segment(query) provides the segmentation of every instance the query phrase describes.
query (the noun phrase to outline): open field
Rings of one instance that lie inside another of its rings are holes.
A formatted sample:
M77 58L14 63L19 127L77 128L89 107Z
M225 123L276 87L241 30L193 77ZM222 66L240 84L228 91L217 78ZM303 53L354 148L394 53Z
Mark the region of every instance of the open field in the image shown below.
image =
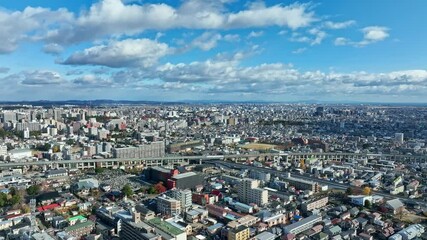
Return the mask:
M421 216L414 214L410 213L406 213L403 215L401 220L405 222L414 223L418 223L427 219L427 217Z
M250 144L240 145L238 146L244 149L263 150L267 150L272 149L276 146L274 145L269 144L255 143L248 143Z

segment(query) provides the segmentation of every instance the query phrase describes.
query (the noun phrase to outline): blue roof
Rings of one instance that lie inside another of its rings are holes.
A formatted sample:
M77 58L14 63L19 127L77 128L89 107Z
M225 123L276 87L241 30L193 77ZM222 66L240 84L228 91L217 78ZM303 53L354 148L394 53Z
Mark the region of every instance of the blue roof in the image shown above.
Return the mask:
M231 220L236 220L237 219L234 215L230 214L226 214L225 218Z
M211 226L210 226L206 229L208 230L211 231L209 230L214 230L220 228L224 226L224 224L220 223L216 223L218 224L215 224Z

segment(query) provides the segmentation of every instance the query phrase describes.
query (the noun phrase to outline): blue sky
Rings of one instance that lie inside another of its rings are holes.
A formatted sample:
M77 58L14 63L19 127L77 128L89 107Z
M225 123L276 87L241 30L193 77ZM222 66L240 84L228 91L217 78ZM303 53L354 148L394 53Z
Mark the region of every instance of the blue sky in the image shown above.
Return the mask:
M110 0L90 1L76 0L70 1L28 0L24 1L0 1L0 82L3 86L0 90L0 100L33 100L108 99L169 101L180 100L256 100L287 101L311 100L328 101L427 102L427 41L426 14L427 4L425 0L404 0L288 1L187 0L177 1L154 1Z

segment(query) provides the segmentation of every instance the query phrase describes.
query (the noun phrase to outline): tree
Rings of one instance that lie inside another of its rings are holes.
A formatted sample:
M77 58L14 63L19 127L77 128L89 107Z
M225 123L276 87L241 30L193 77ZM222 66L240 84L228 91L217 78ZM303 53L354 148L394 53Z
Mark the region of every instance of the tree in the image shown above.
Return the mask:
M21 211L24 213L29 213L31 211L30 207L26 204L22 204L20 207Z
M53 147L53 153L61 152L60 151L60 146L56 145Z
M156 194L156 189L152 186L150 186L147 191L148 194Z
M369 209L373 206L372 205L370 201L368 200L366 200L364 204L365 207Z
M366 195L371 195L372 191L372 189L371 188L366 186L366 187L363 188L363 194Z
M0 207L2 207L6 205L7 201L7 194L3 193L0 193Z
M349 186L346 190L346 194L349 195L353 195L353 189L350 187Z
M28 195L32 196L37 195L40 191L40 186L38 185L33 185L26 189Z
M157 183L154 187L155 188L157 193L162 193L166 191L167 190L166 187L164 187L162 182Z
M45 152L50 150L51 148L51 144L47 143L43 144L45 145L41 145L37 146L37 150L41 151L45 151Z
M96 167L95 170L95 172L96 174L100 174L104 172L104 169L100 167Z
M75 144L75 140L73 139L68 139L66 142L67 145L71 145L71 146Z
M128 184L126 184L122 189L122 193L126 195L128 197L132 195L133 195L133 191L130 185Z
M14 194L10 200L10 205L14 205L20 203L22 199L20 195L16 194L15 196Z

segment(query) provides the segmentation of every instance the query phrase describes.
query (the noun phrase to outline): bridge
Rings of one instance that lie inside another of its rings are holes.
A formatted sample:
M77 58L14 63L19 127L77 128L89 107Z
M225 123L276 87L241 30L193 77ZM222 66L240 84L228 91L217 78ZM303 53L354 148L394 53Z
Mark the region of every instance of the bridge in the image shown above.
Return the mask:
M62 168L71 169L93 169L98 167L105 168L136 167L141 167L175 165L188 165L191 161L198 163L221 160L223 161L242 162L249 160L270 161L298 161L301 159L316 158L327 161L340 161L363 160L369 161L374 160L381 160L401 162L427 162L427 155L405 155L383 154L348 153L260 153L258 154L241 154L219 155L189 156L172 156L130 159L115 158L101 159L62 160L48 161L49 160L29 161L5 162L0 162L0 169L5 169L19 167L27 168L38 167L58 169Z

